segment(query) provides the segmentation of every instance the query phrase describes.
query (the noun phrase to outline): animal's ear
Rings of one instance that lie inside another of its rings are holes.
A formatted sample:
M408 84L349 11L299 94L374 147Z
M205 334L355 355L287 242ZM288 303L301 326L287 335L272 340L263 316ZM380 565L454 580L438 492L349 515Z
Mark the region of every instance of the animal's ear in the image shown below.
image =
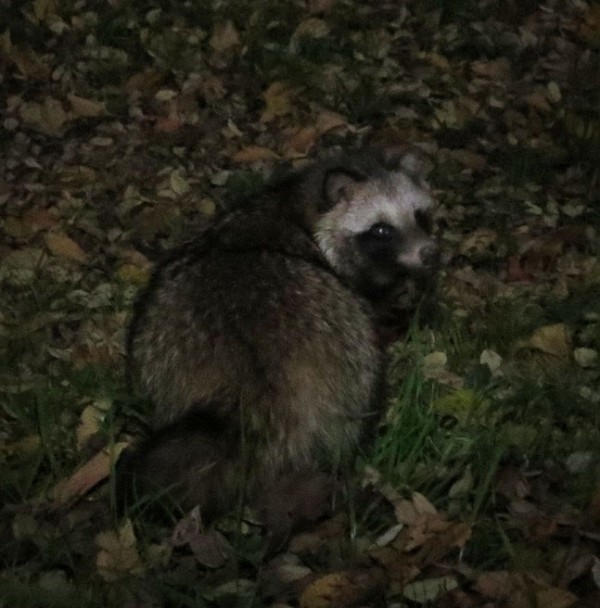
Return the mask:
M353 191L358 183L365 180L366 177L354 171L343 168L335 168L330 170L325 174L323 186L323 197L333 206L343 201L351 200Z
M390 169L399 169L404 171L415 180L420 181L426 178L433 167L433 163L428 158L419 148L405 146L401 146L384 149L383 152L385 166Z

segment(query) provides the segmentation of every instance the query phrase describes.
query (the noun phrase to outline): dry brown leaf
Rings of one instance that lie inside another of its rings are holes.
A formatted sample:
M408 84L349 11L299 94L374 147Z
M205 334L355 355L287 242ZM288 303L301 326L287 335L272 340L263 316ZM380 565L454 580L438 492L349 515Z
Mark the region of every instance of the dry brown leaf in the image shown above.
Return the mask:
M482 227L476 229L465 237L460 243L458 248L461 255L480 254L485 252L498 241L498 235L496 231L489 228Z
M27 102L22 104L19 109L20 115L23 121L47 135L54 136L62 135L64 123L69 120L69 116L65 111L59 101L50 97L45 97L42 103L32 102Z
M319 135L322 135L336 129L344 129L348 127L348 122L342 115L335 112L325 110L319 113L316 120L316 128Z
M229 20L223 23L216 24L209 42L211 48L218 53L224 53L229 52L241 45L241 40L239 34L232 21Z
M44 58L40 57L32 50L23 51L15 49L6 55L13 60L15 64L25 77L46 82L50 77L52 71L51 66L44 62Z
M319 138L319 133L315 127L310 126L298 129L293 132L286 144L286 149L285 153L286 157L291 158L298 156L305 156L316 144Z
M481 155L477 154L465 149L458 149L449 151L449 156L467 168L479 171L485 168L486 164L486 159Z
M234 552L231 546L222 534L215 530L210 531L194 535L188 542L189 547L193 551L195 559L203 566L214 569L222 567L233 556Z
M578 603L578 597L566 590L556 587L548 587L536 590L535 595L536 601L535 606L547 608L568 608Z
M538 90L524 97L525 102L532 108L539 110L543 112L550 112L552 109L548 102L547 97L544 90Z
M240 150L234 155L232 159L234 162L248 164L260 161L271 161L276 160L280 157L276 153L269 149L261 146L250 145Z
M171 133L176 131L183 126L184 122L177 116L168 116L166 117L159 117L155 120L154 125L154 129L159 132Z
M106 111L105 102L99 102L83 98L73 94L68 94L67 98L70 102L73 113L78 117L96 117L105 114Z
M124 86L124 90L129 94L136 92L149 93L155 89L164 81L165 77L164 73L152 68L147 68L142 71L136 73L129 77Z
M300 597L300 608L349 608L357 606L382 593L386 583L386 577L383 570L379 568L370 568L372 569L332 573L322 577L307 586Z
M317 39L326 37L329 33L330 29L326 22L320 19L314 17L310 17L299 24L292 37L297 38L308 37Z
M25 212L22 219L24 224L35 230L42 229L48 229L53 227L58 223L55 217L46 209L33 209Z
M109 448L100 451L72 474L69 478L63 480L54 487L52 494L55 505L60 506L74 502L85 494L100 482L107 478L120 454L129 444L128 442L118 442Z
M471 63L471 68L474 74L481 77L485 77L498 82L506 82L510 77L510 62L504 58L500 58L490 61L475 61Z
M269 86L263 95L265 101L266 107L261 117L261 122L269 122L278 117L291 113L292 109L292 99L294 92L290 86L283 82L275 82Z
M477 575L476 581L473 589L486 598L497 599L505 597L510 593L512 587L511 576L509 572L505 571L491 571L487 572L483 572Z
M45 237L45 242L47 247L52 254L56 256L68 259L81 263L87 263L88 259L87 255L75 241L66 235L58 232L50 232Z

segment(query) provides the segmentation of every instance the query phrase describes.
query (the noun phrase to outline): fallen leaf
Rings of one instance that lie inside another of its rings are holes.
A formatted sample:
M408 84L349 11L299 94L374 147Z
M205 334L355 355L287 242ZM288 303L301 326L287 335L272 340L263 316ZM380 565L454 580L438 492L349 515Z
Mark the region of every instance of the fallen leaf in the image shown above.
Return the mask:
M501 368L503 360L501 356L493 350L489 349L485 349L480 356L479 363L488 367L492 375L499 375Z
M180 170L175 170L170 173L169 179L169 184L172 191L178 196L182 196L188 193L191 189L189 182L182 176Z
M56 232L49 232L45 237L45 243L50 252L56 256L72 260L83 264L88 262L88 256L74 240L64 234Z
M267 148L259 146L250 145L240 150L233 156L232 161L239 163L246 163L251 164L260 161L271 161L276 160L280 157L274 152Z
M506 82L510 80L511 72L510 62L505 57L490 61L475 61L471 63L471 69L475 75L499 82Z
M449 156L466 167L473 170L480 171L484 169L487 163L485 157L465 149L457 149L449 151Z
M286 157L291 158L298 156L305 156L316 144L319 138L319 133L315 127L310 126L294 130L294 131L286 143Z
M106 111L105 102L98 102L80 97L73 94L68 94L67 98L70 102L73 113L78 117L96 117L105 114Z
M100 451L72 474L69 478L63 480L56 485L52 491L54 503L59 506L73 503L84 495L100 482L107 478L110 474L112 469L120 454L129 444L128 442L118 442L113 445Z
M35 230L42 229L48 229L53 227L57 224L57 220L48 209L33 209L26 211L23 215L23 223Z
M317 117L315 126L319 135L322 135L336 129L344 129L348 127L348 122L342 115L331 111L321 111Z
M440 595L458 587L458 581L453 577L448 576L436 578L426 579L412 582L403 589L403 595L409 600L421 604L432 602Z
M154 129L159 132L171 133L176 131L184 125L184 122L177 116L167 116L165 117L159 117L155 120L154 125Z
M564 323L545 326L538 329L527 339L518 341L515 348L518 350L527 348L536 350L555 357L562 360L568 360L571 354L571 342L568 329Z
M482 423L486 420L489 408L489 401L484 399L471 389L464 388L458 389L449 394L443 396L434 401L432 408L435 412L444 416L451 416L457 420L460 424L466 424L471 422L478 423Z
M188 545L193 553L196 560L205 567L215 569L224 566L229 559L234 555L234 550L222 534L215 530L211 530L207 532L197 534L188 540Z
M42 103L32 102L23 103L20 108L20 115L23 121L47 135L54 136L62 135L63 131L63 124L70 119L59 101L50 97L45 97Z
M498 240L498 233L493 229L481 227L483 228L478 228L466 236L459 245L458 250L463 255L481 254L488 251L492 245L496 244Z
M100 430L103 422L106 418L106 414L112 406L112 401L105 398L99 398L85 408L80 416L80 421L76 430L77 446L78 450L81 450L88 440Z
M127 518L118 530L101 532L96 537L95 542L99 549L96 559L96 565L101 578L109 582L131 575L141 575L145 570L143 562L137 549L137 542L131 521Z
M14 62L17 67L26 78L42 81L46 81L51 77L52 69L48 63L46 58L38 56L32 49L27 50L15 49L10 52L5 54Z
M573 355L576 362L580 367L585 368L593 368L597 366L598 362L598 351L589 348L585 348L577 348L573 351Z
M330 29L326 22L319 18L311 17L301 22L296 29L291 38L297 38L308 37L317 39L326 37L329 33Z
M116 277L121 281L140 286L147 284L151 273L150 268L146 267L141 267L135 264L127 263L120 266L119 267L116 272Z
M290 86L283 82L275 82L269 86L263 95L265 101L266 107L261 116L261 122L269 122L279 117L289 114L292 110L292 106L291 102L294 91Z
M321 577L306 587L300 597L300 608L350 608L364 603L383 592L387 578L381 568L372 568L371 569L333 573Z
M422 371L425 378L432 379L436 378L445 371L447 363L447 356L445 352L437 351L424 356L422 362Z
M129 77L124 86L124 90L129 94L136 92L149 93L151 92L164 81L165 77L164 73L154 68L147 68L142 71L136 73Z
M229 20L223 23L216 24L209 42L210 47L217 53L224 53L229 52L242 45L239 34L232 21Z
M578 603L578 597L566 590L556 587L549 587L536 590L535 595L536 601L535 606L547 608L568 608Z
M503 598L509 595L512 589L511 574L506 571L490 571L477 574L476 582L473 589L486 598L495 599Z

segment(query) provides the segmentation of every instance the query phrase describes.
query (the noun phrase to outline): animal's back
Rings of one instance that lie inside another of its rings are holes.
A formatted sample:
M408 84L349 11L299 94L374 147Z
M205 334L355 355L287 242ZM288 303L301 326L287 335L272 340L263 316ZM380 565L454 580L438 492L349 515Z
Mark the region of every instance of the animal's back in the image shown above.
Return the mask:
M250 472L250 484L263 483L283 472L335 467L336 461L345 462L356 450L366 418L372 415L380 380L380 357L366 303L345 287L322 259L314 244L297 228L259 214L253 227L243 216L218 229L206 247L196 245L172 257L157 272L138 309L130 338L130 356L142 390L153 397L155 410L153 420L157 429L189 420L185 433L173 432L162 452L150 451L152 463L144 464L160 477L161 462L169 462L169 471L161 474L184 487L183 494L196 499L205 492L192 489L196 483L211 486L210 475L194 476L193 472L211 465L211 457L221 477L227 469ZM261 243L261 236L248 237L246 246L240 235L259 230L264 235L272 231L282 237ZM172 451L190 456L174 468ZM228 468L219 452L226 451L232 459ZM198 427L198 435L191 434L191 427ZM205 449L198 449L198 442L205 443Z

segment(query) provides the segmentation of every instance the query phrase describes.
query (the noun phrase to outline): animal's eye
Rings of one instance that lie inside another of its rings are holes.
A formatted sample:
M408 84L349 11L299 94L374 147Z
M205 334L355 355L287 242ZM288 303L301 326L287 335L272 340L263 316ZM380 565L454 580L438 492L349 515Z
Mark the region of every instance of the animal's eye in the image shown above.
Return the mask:
M389 224L383 222L379 222L370 227L368 231L369 236L378 240L391 240L397 233L396 228Z
M417 210L414 214L415 219L417 226L427 234L431 233L433 228L432 221L430 214L426 212L421 210Z

